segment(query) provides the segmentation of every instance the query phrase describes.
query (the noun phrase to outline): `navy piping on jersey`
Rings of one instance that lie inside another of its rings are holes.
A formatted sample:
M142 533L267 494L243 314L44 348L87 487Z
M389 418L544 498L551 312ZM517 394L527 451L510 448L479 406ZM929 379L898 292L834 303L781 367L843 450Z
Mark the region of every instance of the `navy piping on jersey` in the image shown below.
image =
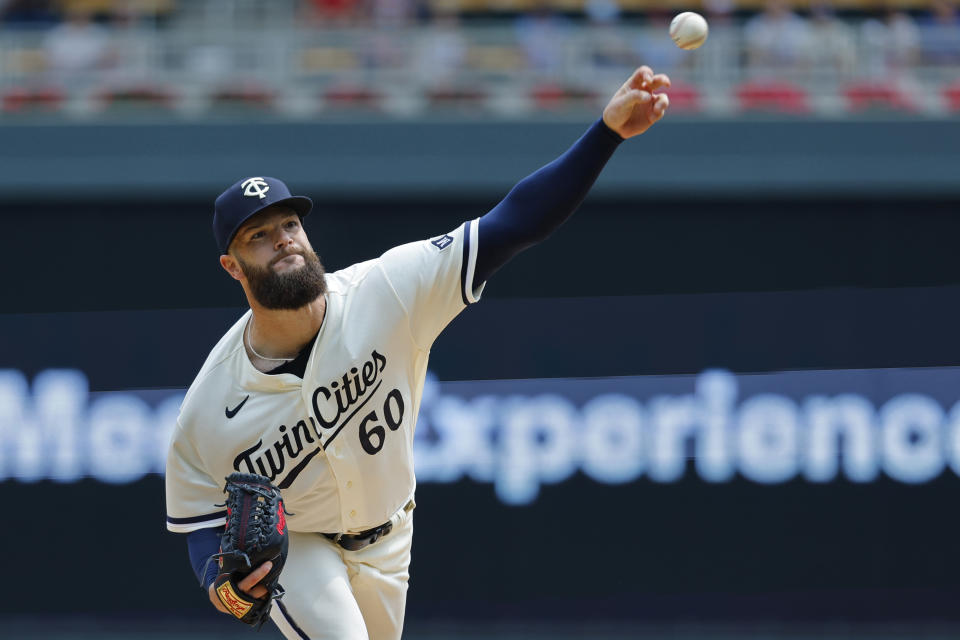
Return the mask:
M471 226L471 221L466 221L464 228L464 240L462 256L461 277L461 295L464 305L469 306L469 301L467 295L467 286L471 286L466 282L466 278L469 264L470 248Z
M282 615L291 627L299 636L303 640L310 640L303 630L296 624L283 604L281 600L276 600L275 602Z
M563 155L517 183L500 203L479 219L475 264L472 282L466 282L471 250L471 221L465 222L461 275L461 295L464 305L469 305L468 291L474 291L514 256L545 239L574 213L623 139L599 118ZM291 373L303 379L310 353L317 338L316 334L295 359L268 372L270 374Z
M167 516L166 521L171 524L183 525L215 520L221 518L225 518L227 514L226 510L209 514L184 518L178 518Z
M563 155L517 183L504 199L479 220L476 263L472 285L474 290L517 254L545 239L573 214L584 199L605 165L623 140L600 119L591 126Z

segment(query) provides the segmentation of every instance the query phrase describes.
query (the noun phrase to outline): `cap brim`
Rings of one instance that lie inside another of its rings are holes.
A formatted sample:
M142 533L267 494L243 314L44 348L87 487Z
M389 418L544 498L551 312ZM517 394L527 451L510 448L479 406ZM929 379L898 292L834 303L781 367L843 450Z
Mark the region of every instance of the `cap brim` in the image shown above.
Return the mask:
M228 239L226 246L221 250L224 255L228 252L229 248L240 229L248 220L268 208L279 205L283 205L288 206L296 212L301 219L307 216L311 211L313 207L313 203L310 198L303 196L291 196L263 206L255 210L238 222Z
M310 198L303 196L292 196L273 203L268 206L285 205L289 206L296 211L301 218L305 217L312 211L313 203Z

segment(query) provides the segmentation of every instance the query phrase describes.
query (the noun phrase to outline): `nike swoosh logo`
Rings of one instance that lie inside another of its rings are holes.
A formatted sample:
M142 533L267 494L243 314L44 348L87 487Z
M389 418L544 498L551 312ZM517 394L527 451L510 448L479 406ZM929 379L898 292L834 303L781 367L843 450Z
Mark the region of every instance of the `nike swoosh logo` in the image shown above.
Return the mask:
M232 419L240 410L251 396L247 395L240 404L233 409L232 410L228 407L225 408L225 415L227 419Z

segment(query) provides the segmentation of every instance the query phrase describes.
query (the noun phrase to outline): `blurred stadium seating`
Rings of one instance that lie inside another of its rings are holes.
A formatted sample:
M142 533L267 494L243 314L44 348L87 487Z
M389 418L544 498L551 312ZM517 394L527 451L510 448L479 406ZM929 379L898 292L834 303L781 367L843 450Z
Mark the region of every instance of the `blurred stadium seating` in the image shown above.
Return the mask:
M677 112L712 116L759 112L830 117L876 111L929 116L958 113L957 78L960 74L960 13L946 0L923 3L908 0L896 6L857 0L790 8L776 0L705 4L640 0L558 0L550 5L522 0L432 0L426 5L410 0L378 0L362 5L284 0L204 0L126 3L92 2L49 4L47 12L35 9L45 3L0 2L0 117L56 111L76 118L139 108L197 118L215 109L250 109L286 117L307 117L327 112L357 111L404 116L462 108L475 115L523 117L547 108L550 112L595 110L629 70L642 62L672 74L679 84L671 93ZM704 11L711 21L711 38L701 50L685 53L671 45L666 26L672 13L685 7ZM33 6L32 13L17 9L18 5Z

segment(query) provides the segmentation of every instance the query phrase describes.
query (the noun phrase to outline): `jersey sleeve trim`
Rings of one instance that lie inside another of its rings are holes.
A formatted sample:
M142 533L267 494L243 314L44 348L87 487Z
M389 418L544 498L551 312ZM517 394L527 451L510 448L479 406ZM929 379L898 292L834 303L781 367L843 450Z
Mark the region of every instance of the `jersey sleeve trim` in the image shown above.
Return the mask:
M166 521L167 529L172 532L177 533L186 533L205 528L225 525L227 513L225 510L214 513L185 518L175 518L167 515Z
M484 285L480 285L474 292L473 283L477 260L478 232L477 222L475 220L465 222L463 238L463 253L461 271L461 295L464 306L477 302Z

